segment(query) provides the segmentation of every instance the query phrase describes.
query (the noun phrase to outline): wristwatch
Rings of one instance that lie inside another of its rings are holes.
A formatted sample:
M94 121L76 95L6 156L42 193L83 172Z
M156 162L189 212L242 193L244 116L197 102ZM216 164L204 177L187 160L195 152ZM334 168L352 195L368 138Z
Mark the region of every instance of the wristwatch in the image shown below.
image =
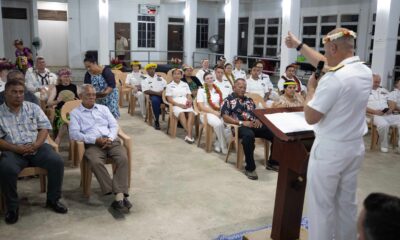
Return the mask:
M243 121L239 121L239 126L243 126Z

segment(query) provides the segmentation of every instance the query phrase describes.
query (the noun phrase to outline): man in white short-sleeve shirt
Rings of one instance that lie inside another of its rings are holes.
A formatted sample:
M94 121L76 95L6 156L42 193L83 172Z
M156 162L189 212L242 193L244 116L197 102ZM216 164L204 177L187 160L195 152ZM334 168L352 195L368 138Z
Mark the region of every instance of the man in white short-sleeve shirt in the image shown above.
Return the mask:
M141 83L141 86L143 93L147 94L150 96L150 100L152 104L152 107L154 115L154 127L156 130L160 130L159 120L159 116L161 112L160 105L161 107L162 99L162 94L167 84L166 80L164 80L161 76L157 76L155 73L155 69L157 68L157 64L153 63L150 63L146 65L144 69L146 70L148 75L146 77Z
M389 130L390 126L396 126L400 131L400 115L394 115L393 112L395 109L395 103L392 99L389 91L384 88L380 87L381 79L379 75L375 74L373 76L373 86L368 101L367 112L373 120L373 124L377 127L378 135L379 135L380 147L381 152L387 153L389 151L388 147L389 143Z
M303 55L316 67L319 61L324 61L334 68L323 68L327 72L318 82L313 74L308 83L308 92L304 108L306 121L310 124L314 124L315 140L310 155L307 176L307 200L309 223L309 239L322 240L334 239L347 240L356 240L356 228L357 206L356 201L357 175L364 157L365 151L363 136L367 133L366 116L365 112L367 107L368 97L372 87L372 71L360 61L359 57L354 55L354 45L355 33L347 29L337 28L332 31L323 39L324 44L325 56L302 43L291 33L285 39L286 45L290 48L296 48Z
M215 77L214 84L221 90L222 94L222 98L225 99L228 95L232 93L233 91L231 83L227 79L223 79L224 74L224 70L223 67L217 66L214 71L215 73Z
M266 100L267 102L270 92L270 90L268 85L267 82L260 78L257 67L253 67L251 70L251 74L249 78L246 80L247 84L247 88L246 91L248 93L253 93L257 94L263 98L265 102Z

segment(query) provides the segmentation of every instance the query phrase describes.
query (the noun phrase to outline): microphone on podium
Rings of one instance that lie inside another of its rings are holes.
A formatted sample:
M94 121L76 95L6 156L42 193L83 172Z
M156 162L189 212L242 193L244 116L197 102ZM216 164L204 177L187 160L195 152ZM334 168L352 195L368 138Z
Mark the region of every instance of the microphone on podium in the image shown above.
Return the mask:
M323 61L319 61L315 72L315 78L317 81L320 77L322 72L323 66L324 68L325 62Z

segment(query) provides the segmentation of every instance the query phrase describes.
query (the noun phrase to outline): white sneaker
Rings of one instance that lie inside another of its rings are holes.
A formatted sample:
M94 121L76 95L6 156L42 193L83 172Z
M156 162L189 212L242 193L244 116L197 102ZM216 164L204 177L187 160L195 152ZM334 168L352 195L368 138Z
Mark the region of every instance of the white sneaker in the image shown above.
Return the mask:
M218 153L222 152L221 151L221 148L217 145L214 145L214 151Z
M187 143L192 144L195 142L194 138L191 138L187 136L186 135L184 139Z
M380 148L381 152L386 153L388 152L388 148L386 147L382 147Z

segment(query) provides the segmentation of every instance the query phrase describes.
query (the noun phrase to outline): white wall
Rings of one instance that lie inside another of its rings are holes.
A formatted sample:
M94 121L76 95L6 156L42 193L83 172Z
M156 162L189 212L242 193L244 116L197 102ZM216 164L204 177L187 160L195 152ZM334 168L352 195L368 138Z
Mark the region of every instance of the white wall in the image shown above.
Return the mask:
M62 21L39 20L38 23L39 36L42 41L42 48L38 51L38 55L42 56L46 59L47 65L52 66L68 66L68 21ZM37 8L40 9L52 10L67 11L67 3L49 2L38 2Z
M15 39L22 39L25 47L31 48L31 27L30 29L31 23L31 5L27 2L19 2L2 0L2 7L10 7L27 8L27 20L15 19L3 19L3 31L4 35L2 41L4 41L4 57L8 58L12 61L15 61L15 48L13 44Z

